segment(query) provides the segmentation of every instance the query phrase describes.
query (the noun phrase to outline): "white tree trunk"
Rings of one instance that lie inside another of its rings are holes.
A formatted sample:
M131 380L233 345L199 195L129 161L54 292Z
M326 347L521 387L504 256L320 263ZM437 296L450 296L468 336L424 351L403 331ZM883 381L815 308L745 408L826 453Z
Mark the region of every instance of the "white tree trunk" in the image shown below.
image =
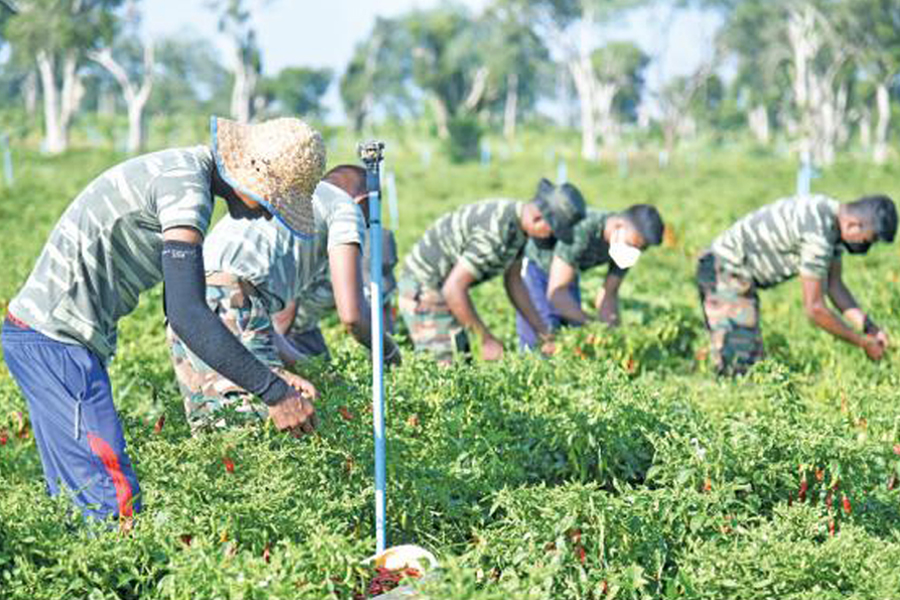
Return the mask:
M251 102L255 89L258 76L252 64L245 61L245 55L240 43L236 42L235 56L234 85L232 90L231 107L232 117L239 122L248 123L252 117L252 109Z
M137 153L144 147L144 134L143 113L153 87L154 65L154 51L152 43L146 42L144 46L144 56L143 77L139 88L131 80L125 70L114 58L109 48L89 54L90 58L105 68L116 80L121 89L127 105L128 120L129 126L126 149L130 153Z
M870 111L866 107L863 111L859 119L858 124L860 140L860 144L864 151L869 151L872 147L872 123Z
M887 140L890 123L890 96L888 86L882 81L878 86L876 92L876 103L878 111L878 119L875 132L875 144L873 154L873 159L876 164L883 164L887 161L888 155L888 145Z
M590 6L585 6L583 15L579 41L579 54L577 59L570 60L569 65L574 81L579 100L580 107L582 138L582 157L587 160L596 161L599 155L597 144L597 127L595 109L595 78L590 55L590 35L594 22L594 12Z
M435 115L438 136L441 140L445 140L449 138L449 112L443 100L441 100L437 95L432 94L430 98Z
M34 117L37 111L38 80L36 71L30 70L23 83L22 90L24 103L26 114L30 117Z
M55 63L53 55L44 51L40 51L36 58L40 75L44 105L44 124L45 128L44 139L44 150L49 153L54 154L65 151L67 146L67 136L60 119L60 95L55 76Z
M472 86L463 104L464 111L472 111L476 109L481 101L486 90L488 77L490 72L488 67L482 66L477 70L473 80Z
M506 139L511 141L515 138L517 121L518 103L518 96L519 78L517 73L514 72L507 75L507 90L504 111L504 135Z
M748 114L748 125L757 142L763 145L768 145L771 140L771 134L768 110L765 105L760 104L755 106Z
M618 127L613 115L613 102L619 91L620 87L618 83L611 82L601 83L598 82L595 87L594 103L598 124L599 132L604 145L608 147L616 144L618 140Z

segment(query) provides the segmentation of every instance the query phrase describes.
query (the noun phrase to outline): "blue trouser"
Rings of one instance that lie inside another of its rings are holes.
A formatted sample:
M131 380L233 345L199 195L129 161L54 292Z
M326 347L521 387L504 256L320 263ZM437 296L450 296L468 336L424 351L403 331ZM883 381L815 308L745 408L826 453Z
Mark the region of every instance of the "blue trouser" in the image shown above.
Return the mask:
M109 378L103 363L96 355L81 345L61 343L8 318L2 326L2 341L4 361L25 396L49 494L58 495L64 486L71 494L76 504L83 508L85 514L99 518L111 516L129 517L140 508L139 487L131 462L126 452L123 431L113 403Z
M525 284L532 302L541 318L550 329L555 331L564 325L570 325L562 316L558 314L547 298L547 293L549 274L534 262L529 260L526 264L524 279ZM516 317L516 327L521 349L533 349L540 343L537 334L521 313L517 310ZM568 290L580 305L581 298L579 278L576 274L575 280L569 285Z

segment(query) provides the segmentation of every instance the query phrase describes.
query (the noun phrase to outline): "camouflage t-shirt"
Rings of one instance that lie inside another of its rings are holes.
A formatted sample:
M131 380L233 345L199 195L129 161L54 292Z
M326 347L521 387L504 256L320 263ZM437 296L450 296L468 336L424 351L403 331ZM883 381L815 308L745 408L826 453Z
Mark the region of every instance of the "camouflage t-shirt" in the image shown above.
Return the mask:
M733 273L753 280L759 287L770 287L798 275L826 280L831 262L840 259L841 252L837 219L839 202L826 196L815 195L786 198L763 207L741 219L714 241L711 249Z
M572 244L557 242L553 249L540 249L531 239L526 246L525 256L549 273L553 257L558 256L571 266L580 271L584 271L600 265L610 263L609 246L604 237L604 231L608 217L613 213L592 209L588 209L586 216L574 227Z
M116 353L117 321L135 309L139 295L162 280L162 231L175 227L191 227L205 234L213 209L210 178L215 164L209 147L199 146L194 148L170 149L134 158L105 171L76 197L55 226L24 286L10 304L10 312L34 329L58 341L84 345L106 362Z
M281 310L296 297L302 302L302 293L313 280L321 276L320 271L328 269L328 251L338 245L355 243L362 246L365 232L365 223L361 211L348 194L327 182L320 182L316 188L313 198L316 231L313 240L302 240L277 221L234 219L229 216L225 217L213 228L204 247L204 259L207 272L219 271L232 274L252 283L264 298L269 311L273 313Z
M403 277L412 279L422 286L431 289L439 289L458 261L475 277L476 284L487 280L505 271L523 252L527 237L520 224L523 203L502 199L484 201L464 206L451 213L444 215L430 227L415 245L404 261Z

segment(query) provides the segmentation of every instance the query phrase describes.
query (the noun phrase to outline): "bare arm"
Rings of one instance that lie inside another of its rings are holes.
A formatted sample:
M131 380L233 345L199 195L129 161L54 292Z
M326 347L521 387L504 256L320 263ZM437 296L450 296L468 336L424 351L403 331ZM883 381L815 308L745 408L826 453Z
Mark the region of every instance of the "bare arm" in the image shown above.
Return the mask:
M602 297L597 304L598 311L600 320L612 327L617 327L620 323L619 310L619 300L618 293L626 272L617 270L610 269L606 276L602 290Z
M371 349L371 313L369 303L365 300L361 273L360 248L355 244L340 244L329 251L329 266L336 309L340 320L346 330L361 344ZM384 332L383 339L385 358L388 363L399 363L400 359L399 349L390 335Z
M508 267L504 274L504 285L508 296L513 305L525 318L542 339L549 339L550 331L538 313L533 304L528 291L521 276L522 259L518 259Z
M453 268L442 286L441 292L451 312L458 321L467 329L474 331L479 337L493 339L493 336L478 314L470 298L469 290L475 280L474 275L467 270L461 263L457 263Z
M880 359L884 349L883 345L873 336L857 333L838 315L826 305L823 290L823 282L819 278L801 277L803 292L804 309L811 320L819 327L827 331L836 337L861 348L865 350L868 356L874 360Z
M557 313L563 317L567 322L582 325L593 318L584 311L580 304L570 291L569 287L576 279L577 271L574 267L558 256L554 256L551 263L548 281L547 296Z

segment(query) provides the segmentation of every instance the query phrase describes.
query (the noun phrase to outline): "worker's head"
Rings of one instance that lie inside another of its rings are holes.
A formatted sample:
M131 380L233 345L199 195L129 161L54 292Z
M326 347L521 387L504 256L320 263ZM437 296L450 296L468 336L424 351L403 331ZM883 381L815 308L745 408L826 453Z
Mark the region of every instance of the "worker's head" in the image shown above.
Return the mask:
M367 226L369 225L369 212L368 193L366 183L366 178L367 174L364 168L357 165L346 164L342 164L331 169L324 175L323 180L337 187L349 195L361 210Z
M894 239L897 231L898 223L897 211L893 200L885 195L874 195L861 198L856 201L842 205L838 215L838 222L841 240L848 252L855 254L865 254L873 243L880 241L891 243Z
M635 264L644 250L651 246L658 245L663 241L664 224L658 211L654 206L646 204L636 204L623 211L616 214L607 219L603 235L610 247L610 256L617 265L623 269L629 268Z
M243 124L227 119L211 117L212 150L216 165L213 183L214 191L225 198L231 214L237 218L256 218L267 215L273 215L297 235L308 238L314 233L315 225L312 203L312 194L324 171L326 156L325 146L320 134L300 119L282 118L254 124Z
M576 187L567 183L557 187L545 178L540 180L534 199L525 205L521 220L522 229L540 248L552 248L558 239L568 244L572 242L574 226L586 215L586 205L583 197Z

